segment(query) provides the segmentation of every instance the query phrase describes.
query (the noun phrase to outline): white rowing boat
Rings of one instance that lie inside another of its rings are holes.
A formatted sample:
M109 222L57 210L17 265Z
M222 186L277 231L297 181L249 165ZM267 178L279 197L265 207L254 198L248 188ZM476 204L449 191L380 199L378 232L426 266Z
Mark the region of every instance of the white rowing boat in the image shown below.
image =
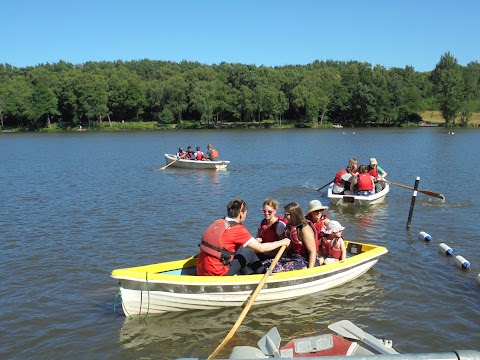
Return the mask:
M172 163L171 166L174 167L192 169L209 169L222 170L226 170L227 166L231 161L219 160L215 161L205 160L195 160L179 159L173 154L165 154L166 165Z
M263 275L215 276L196 276L196 258L192 257L188 259L129 268L117 269L112 272L111 276L119 281L119 286L124 314L129 316L192 310L209 310L227 307L237 307L243 304L262 279ZM346 241L347 259L327 265L318 266L313 268L274 273L270 276L256 299L254 304L264 304L285 301L305 295L315 293L344 284L358 277L363 274L376 264L380 256L388 253L385 247Z
M389 184L385 182L385 188L381 191L372 195L368 196L345 195L337 194L333 193L334 184L332 182L328 188L327 198L328 197L332 205L343 205L364 206L368 206L383 202L390 189Z

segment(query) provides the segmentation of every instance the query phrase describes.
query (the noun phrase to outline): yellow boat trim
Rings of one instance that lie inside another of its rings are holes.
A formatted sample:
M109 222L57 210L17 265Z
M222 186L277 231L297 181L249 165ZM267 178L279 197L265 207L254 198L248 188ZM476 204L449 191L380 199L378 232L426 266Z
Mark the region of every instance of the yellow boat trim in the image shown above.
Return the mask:
M162 274L166 272L195 266L197 259L193 257L186 259L174 261L113 270L111 275L113 278L145 281L148 276L148 282L153 282L158 281L172 283L214 283L218 284L223 283L244 283L259 282L263 276L262 274L257 275L237 276L202 276ZM389 251L385 247L355 242L346 241L346 246L350 243L354 243L362 246L362 253L356 255L348 258L342 261L306 269L274 273L270 276L268 281L282 280L292 278L302 278L332 271L373 258L377 258Z

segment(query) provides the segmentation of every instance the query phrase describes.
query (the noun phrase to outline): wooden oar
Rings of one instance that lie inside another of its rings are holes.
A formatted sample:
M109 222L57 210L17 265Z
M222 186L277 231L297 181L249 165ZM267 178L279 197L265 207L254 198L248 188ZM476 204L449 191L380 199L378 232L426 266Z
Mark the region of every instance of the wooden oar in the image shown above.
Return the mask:
M321 187L316 190L319 191L331 184L333 181L329 181L328 183Z
M426 190L422 190L418 189L415 191L434 197L444 200L445 199L444 195L441 194L436 192ZM385 180L380 180L378 181L383 181L389 184L404 188L414 191L415 189L412 187L400 184Z
M276 265L287 246L283 245L279 250L276 255L273 261L262 278L260 282L256 288L249 297L249 299L242 312L234 325L223 341L207 359L209 360L216 357L220 351L233 336L238 328L241 324L254 302L260 291L261 291Z
M182 158L186 155L183 155L179 158L178 158L164 166L160 168L154 169L156 171L160 171L165 169L177 161L181 158Z

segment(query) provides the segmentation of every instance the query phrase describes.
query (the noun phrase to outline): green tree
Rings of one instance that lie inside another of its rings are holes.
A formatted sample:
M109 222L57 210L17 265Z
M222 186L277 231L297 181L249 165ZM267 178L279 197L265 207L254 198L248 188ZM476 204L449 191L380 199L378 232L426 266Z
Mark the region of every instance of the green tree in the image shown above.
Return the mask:
M455 118L461 107L462 70L456 59L449 51L441 56L439 63L436 66L431 75L431 79L435 87L435 91L437 95L441 112L447 124L455 124Z
M58 100L53 90L46 86L45 84L39 83L33 87L33 91L29 100L31 104L27 112L28 118L33 124L34 128L44 127L51 128L51 116L60 114L57 107L58 103Z

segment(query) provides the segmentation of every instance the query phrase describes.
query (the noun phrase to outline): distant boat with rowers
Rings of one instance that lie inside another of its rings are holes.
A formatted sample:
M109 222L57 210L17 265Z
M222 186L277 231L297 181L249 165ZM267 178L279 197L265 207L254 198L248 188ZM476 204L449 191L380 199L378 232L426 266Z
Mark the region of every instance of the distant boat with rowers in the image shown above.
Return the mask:
M389 184L385 181L385 188L381 191L372 195L367 196L349 195L336 194L332 192L334 185L333 182L329 185L327 195L332 205L338 205L361 206L368 206L383 202L390 189Z
M165 154L166 165L172 164L169 166L173 167L191 169L205 169L222 170L226 170L227 166L231 161L221 160L214 161L206 160L198 160L178 159L175 154Z
M187 259L113 270L111 276L118 280L123 309L126 316L139 316L147 314L158 314L191 310L210 310L228 307L238 307L243 304L262 279L263 274L251 275L221 276L196 276L196 257L191 257ZM385 247L346 241L347 256L345 260L311 268L274 273L270 275L255 301L256 305L287 301L301 296L315 293L341 285L357 278L366 272L377 263L378 259L388 251Z

